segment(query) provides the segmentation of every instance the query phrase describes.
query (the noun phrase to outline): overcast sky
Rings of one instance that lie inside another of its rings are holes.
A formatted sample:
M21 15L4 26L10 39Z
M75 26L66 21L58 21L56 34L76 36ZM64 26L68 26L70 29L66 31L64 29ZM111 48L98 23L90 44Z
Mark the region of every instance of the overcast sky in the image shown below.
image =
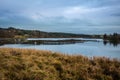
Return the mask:
M107 33L111 33L116 32L120 33L120 0L0 0L0 27L7 27L12 26L17 28L30 29L40 30L44 31L53 32L63 32L82 33L89 34Z

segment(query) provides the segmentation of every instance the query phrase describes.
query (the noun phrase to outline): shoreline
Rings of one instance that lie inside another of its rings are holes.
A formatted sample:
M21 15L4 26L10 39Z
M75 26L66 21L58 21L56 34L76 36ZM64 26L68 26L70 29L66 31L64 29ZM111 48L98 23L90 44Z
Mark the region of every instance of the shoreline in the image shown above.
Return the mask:
M28 50L32 51L30 50L41 52L39 51L46 52L50 52L51 54L55 54L54 53L66 56L81 56L87 58L91 60L93 60L93 58L104 58L112 60L116 59L114 60L120 61L120 59L118 58L111 57L113 58L109 57L103 56L87 56L80 53L74 53L70 54L72 53L67 53L55 51L49 50L40 49L30 48L18 48L4 47L0 47L0 51L1 49L5 49L18 50L26 50L30 51Z

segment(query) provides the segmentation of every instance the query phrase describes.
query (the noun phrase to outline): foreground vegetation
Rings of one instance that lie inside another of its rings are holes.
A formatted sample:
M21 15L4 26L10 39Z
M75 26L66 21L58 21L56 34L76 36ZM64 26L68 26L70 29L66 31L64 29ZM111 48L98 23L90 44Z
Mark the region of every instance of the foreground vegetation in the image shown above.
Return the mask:
M111 59L102 57L98 57L88 58L83 56L77 55L66 55L58 53L54 53L49 51L44 51L29 49L22 49L4 48L0 48L0 80L120 80L120 61L115 59Z

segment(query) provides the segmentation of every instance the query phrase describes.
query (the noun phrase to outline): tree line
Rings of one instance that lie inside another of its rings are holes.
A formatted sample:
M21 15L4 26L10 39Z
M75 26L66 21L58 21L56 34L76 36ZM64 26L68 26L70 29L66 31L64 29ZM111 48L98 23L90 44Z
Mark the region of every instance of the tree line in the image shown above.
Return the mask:
M114 33L109 35L105 34L103 35L103 39L105 44L108 42L115 44L113 45L118 45L116 44L120 43L120 34L116 33Z

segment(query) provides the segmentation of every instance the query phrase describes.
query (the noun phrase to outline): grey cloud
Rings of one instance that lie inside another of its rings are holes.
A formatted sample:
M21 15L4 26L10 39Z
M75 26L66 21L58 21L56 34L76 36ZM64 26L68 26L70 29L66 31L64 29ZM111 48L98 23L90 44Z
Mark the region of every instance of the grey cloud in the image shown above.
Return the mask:
M118 26L117 28L115 27L115 29L113 30L119 29L120 23L120 4L120 0L68 0L70 1L66 0L0 0L0 26L5 25L13 25L17 26L21 25L27 28L29 27L38 29L49 30L53 27L56 31L61 30L61 31L66 29L65 28L69 29L73 28L77 28L76 27L84 31L86 30L83 30L87 27L89 27L88 29L91 30L96 30L96 27L106 26ZM62 13L69 7L74 7L76 6L85 7L86 9L91 10L92 8L97 10L93 12L87 12L82 15L80 13L73 15L66 15L70 18L64 17L66 16ZM57 30L58 27L60 27L61 28ZM103 30L105 28L103 28L99 30ZM83 26L87 26L85 27L81 27ZM108 29L110 28L108 27L106 28ZM32 26L34 26L36 27L32 27ZM101 8L106 8L104 9ZM69 17L74 17L72 18ZM104 30L107 31L106 29ZM110 29L111 31L111 28Z

